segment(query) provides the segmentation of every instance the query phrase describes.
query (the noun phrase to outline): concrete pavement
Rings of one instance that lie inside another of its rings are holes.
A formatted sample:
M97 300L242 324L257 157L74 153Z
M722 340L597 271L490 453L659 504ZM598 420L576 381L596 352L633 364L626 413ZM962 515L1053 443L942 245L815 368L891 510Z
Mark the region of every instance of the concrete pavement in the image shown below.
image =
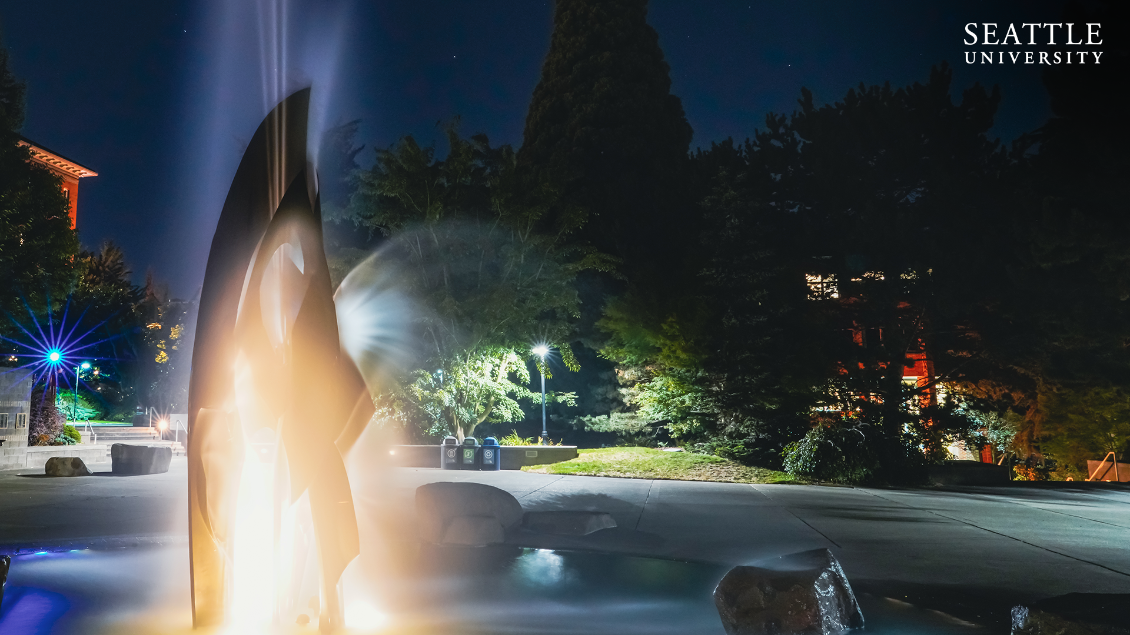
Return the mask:
M63 478L45 476L42 468L0 471L0 554L43 547L53 549L90 546L105 547L184 541L187 537L187 463L185 458L174 458L168 473L142 476L121 476L111 474L111 463L88 463L95 476Z
M527 511L578 509L610 512L619 527L583 537L547 537L533 546L587 549L736 565L773 555L826 546L839 558L857 591L901 599L979 622L1001 623L1012 604L1073 592L1130 593L1130 488L1084 485L1068 489L1013 487L909 490L783 485L755 485L561 476L512 472L478 473L405 468L370 469L353 462L350 470L365 545L380 544L381 535L393 541L414 541L414 488L443 479L491 484L513 493ZM185 460L177 457L168 475L56 479L0 471L0 552L56 545L72 548L126 543L137 538L167 543L185 540L186 509Z
M758 485L619 479L515 473L465 473L422 470L394 470L389 505L404 506L417 485L440 480L465 480L491 484L513 493L527 510L580 509L610 512L618 524L617 530L606 530L581 540L570 538L537 546L576 547L727 564L745 564L767 556L820 547L832 549L857 590L903 600L979 623L1002 625L1008 620L1007 609L1015 604L1073 592L1130 593L1130 488L1084 485L1069 489L1016 486L950 489L885 489L784 485Z

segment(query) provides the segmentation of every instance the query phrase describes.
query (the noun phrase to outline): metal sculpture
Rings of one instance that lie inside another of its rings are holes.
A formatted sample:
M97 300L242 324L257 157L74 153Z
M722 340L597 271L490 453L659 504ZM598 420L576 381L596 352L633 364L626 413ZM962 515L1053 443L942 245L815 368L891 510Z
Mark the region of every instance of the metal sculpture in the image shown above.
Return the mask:
M188 440L190 545L193 620L196 627L222 624L232 605L234 563L239 557L233 539L241 479L247 476L252 455L269 462L275 475L274 534L261 539L278 541L286 508L308 492L318 563L319 626L324 632L341 625L343 612L338 586L343 570L360 551L355 512L343 458L371 418L374 408L361 376L340 345L329 273L324 252L316 173L307 158L306 145L310 92L307 88L284 99L261 123L243 156L226 199L211 246L201 297L190 381ZM274 585L276 580L257 579L253 584ZM273 607L276 620L286 607ZM278 589L273 597L282 598L287 592Z

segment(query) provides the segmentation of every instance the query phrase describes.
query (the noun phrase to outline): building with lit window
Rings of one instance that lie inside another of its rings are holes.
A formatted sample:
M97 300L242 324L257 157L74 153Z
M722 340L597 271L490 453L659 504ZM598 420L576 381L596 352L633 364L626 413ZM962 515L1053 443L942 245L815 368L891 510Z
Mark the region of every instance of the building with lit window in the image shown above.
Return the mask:
M24 467L28 441L28 422L30 415L30 398L32 387L32 379L25 369L10 368L0 365L0 469Z
M77 216L79 179L98 176L96 172L69 159L56 152L47 149L25 138L20 137L19 145L29 148L32 162L45 168L62 179L62 191L69 201L70 207L69 212L72 229L76 226Z

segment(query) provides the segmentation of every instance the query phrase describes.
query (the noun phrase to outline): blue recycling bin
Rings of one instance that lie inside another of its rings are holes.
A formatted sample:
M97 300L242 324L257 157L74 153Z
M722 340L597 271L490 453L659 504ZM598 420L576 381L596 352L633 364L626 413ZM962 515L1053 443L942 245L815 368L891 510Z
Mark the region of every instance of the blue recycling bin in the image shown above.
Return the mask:
M501 469L501 449L494 437L488 437L484 439L480 448L480 456L479 467L480 471L497 471Z
M479 451L480 445L478 441L475 437L466 437L460 447L460 465L459 469L466 470L477 470L479 462Z
M460 469L459 457L460 453L457 438L453 436L446 436L440 446L440 463L441 468L447 470L456 470Z

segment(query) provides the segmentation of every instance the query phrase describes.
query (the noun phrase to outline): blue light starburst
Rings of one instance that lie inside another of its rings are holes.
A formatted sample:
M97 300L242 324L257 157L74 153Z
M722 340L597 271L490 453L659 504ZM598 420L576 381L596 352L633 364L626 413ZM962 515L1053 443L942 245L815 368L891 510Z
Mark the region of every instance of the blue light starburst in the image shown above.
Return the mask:
M15 346L6 359L16 367L0 368L0 373L14 374L16 384L30 377L39 378L53 374L68 388L74 389L71 380L72 373L62 371L80 368L89 369L91 360L108 359L93 355L95 347L122 336L97 337L94 332L109 320L104 320L81 332L79 328L86 314L85 310L70 323L70 301L67 302L60 318L54 318L48 305L48 315L43 324L26 304L29 320L26 324L15 319L11 314L7 316L24 337L17 339L0 335L1 341ZM76 381L82 381L75 372Z

